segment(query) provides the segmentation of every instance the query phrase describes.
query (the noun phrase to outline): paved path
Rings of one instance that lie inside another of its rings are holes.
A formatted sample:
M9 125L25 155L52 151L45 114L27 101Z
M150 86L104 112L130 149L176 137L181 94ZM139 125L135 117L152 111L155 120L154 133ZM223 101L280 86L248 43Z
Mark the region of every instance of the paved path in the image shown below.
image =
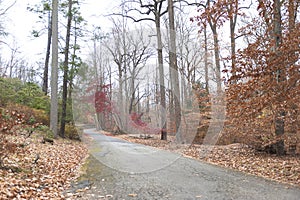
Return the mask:
M92 189L85 192L80 199L113 199L120 200L124 199L153 200L191 200L195 199L208 200L245 200L249 199L262 200L300 200L300 188L294 188L257 177L218 167L195 160L180 156L180 155L137 144L133 144L125 141L100 134L93 129L89 129L84 132L94 140L88 144L91 154L87 170L87 174L85 178L93 182Z

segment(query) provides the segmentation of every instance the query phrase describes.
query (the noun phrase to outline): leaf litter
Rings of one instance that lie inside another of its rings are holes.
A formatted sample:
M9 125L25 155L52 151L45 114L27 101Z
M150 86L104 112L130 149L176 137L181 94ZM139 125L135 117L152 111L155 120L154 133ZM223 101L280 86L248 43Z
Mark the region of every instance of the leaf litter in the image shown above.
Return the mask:
M5 169L0 167L0 199L66 199L71 198L77 194L64 192L71 186L71 183L77 179L80 173L80 167L83 163L88 153L87 149L84 144L79 142L68 140L59 139L55 140L53 146L49 143L45 144L41 143L41 138L28 138L26 141L26 145L23 150L11 156L5 160L5 164L9 167ZM13 170L12 166L20 170ZM20 138L15 138L15 140L22 139Z

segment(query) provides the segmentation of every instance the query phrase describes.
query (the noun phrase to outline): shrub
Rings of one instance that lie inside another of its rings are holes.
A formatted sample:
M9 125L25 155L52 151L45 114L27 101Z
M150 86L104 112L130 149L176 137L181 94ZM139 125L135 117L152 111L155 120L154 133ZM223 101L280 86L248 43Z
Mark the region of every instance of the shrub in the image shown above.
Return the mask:
M54 137L53 133L48 126L43 125L39 125L36 129L36 131L37 131L44 137L53 139Z
M34 109L27 106L16 104L10 104L6 106L6 111L9 113L13 112L13 111L21 114L24 115L24 119L25 124L32 125L39 125L37 124L49 125L49 115L43 110Z
M18 91L23 87L22 82L18 79L4 78L0 78L0 92L1 90L0 97L0 106L4 106L8 103L11 102L15 102L15 100L16 92Z
M19 79L13 78L15 79L9 78L0 78L0 106L5 106L11 103L25 105L32 108L46 110L44 111L48 111L50 107L50 103L49 97L45 96L41 89L37 84L33 83L22 83Z
M81 140L80 137L79 131L78 130L75 125L71 124L66 124L65 131L65 137L73 140Z

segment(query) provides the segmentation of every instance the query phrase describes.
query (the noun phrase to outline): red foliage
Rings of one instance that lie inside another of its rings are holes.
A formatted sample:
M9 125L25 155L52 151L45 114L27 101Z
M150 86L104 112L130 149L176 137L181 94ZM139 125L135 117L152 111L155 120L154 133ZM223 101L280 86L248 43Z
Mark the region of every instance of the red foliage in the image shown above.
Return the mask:
M141 127L143 127L147 126L147 124L141 120L141 118L143 114L142 112L142 114L138 114L134 112L135 113L131 113L131 120L137 125Z
M106 85L102 85L97 87L97 89L95 93L95 105L96 113L110 113L112 110L111 102L108 96L108 92L110 85L108 84Z

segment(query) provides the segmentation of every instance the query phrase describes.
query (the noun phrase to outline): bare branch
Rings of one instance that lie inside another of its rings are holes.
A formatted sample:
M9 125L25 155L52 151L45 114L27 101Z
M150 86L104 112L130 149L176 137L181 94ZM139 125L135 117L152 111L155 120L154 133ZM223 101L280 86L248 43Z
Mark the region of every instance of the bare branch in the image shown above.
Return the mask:
M205 8L207 6L201 3L195 2L191 3L185 0L179 0L175 2L182 2L189 6L195 6L200 7L200 6Z
M16 0L13 2L13 3L1 12L0 15L1 16L5 14L6 14L6 12L16 4Z
M131 16L122 14L120 13L112 13L114 14L105 15L108 16L120 16L128 18L134 21L135 22L147 21L151 21L155 22L155 20L151 18L143 18L137 19Z

